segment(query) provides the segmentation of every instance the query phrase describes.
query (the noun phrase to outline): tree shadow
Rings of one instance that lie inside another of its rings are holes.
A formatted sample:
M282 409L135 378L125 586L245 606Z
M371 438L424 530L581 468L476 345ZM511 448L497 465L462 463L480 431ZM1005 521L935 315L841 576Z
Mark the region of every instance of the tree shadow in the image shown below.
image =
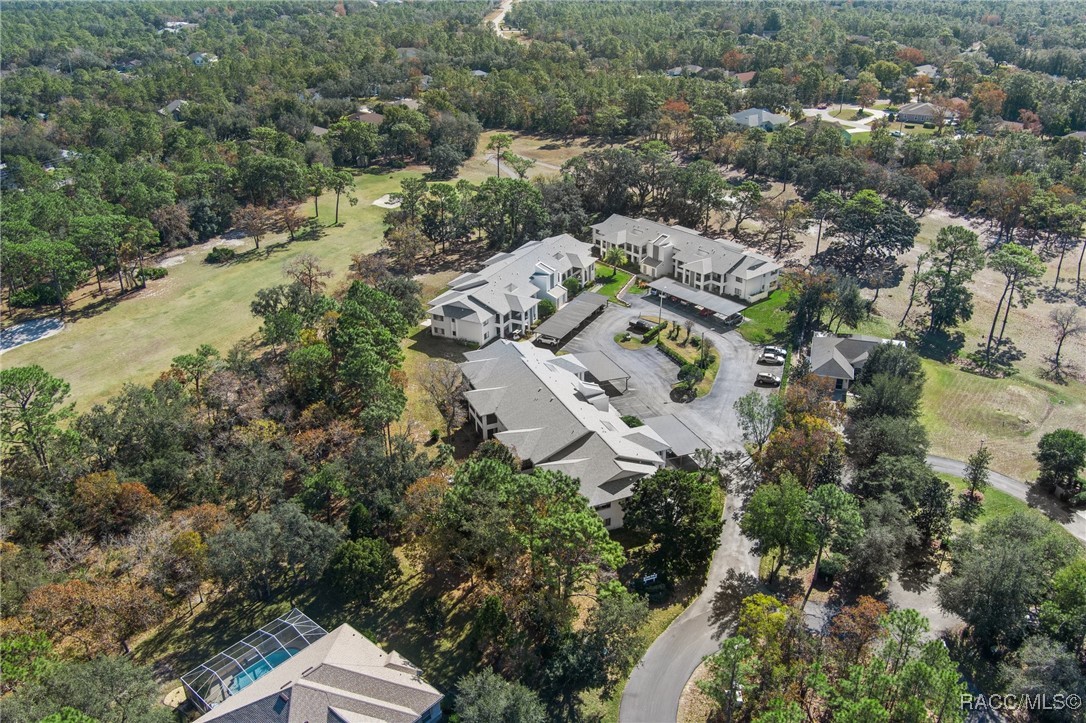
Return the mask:
M965 335L959 331L948 332L940 330L936 330L931 332L923 333L919 336L918 345L918 352L922 357L943 363L947 363L958 356L965 343Z
M729 569L714 595L711 604L709 622L714 629L713 634L714 639L720 639L732 633L737 625L741 604L744 599L762 590L762 585L754 575Z
M1075 514L1072 508L1062 502L1046 491L1039 485L1035 483L1027 486L1026 501L1029 506L1043 513L1052 520L1061 524L1071 523L1075 518Z
M912 593L919 594L929 589L934 584L935 578L940 574L940 567L938 559L930 555L917 555L902 565L898 573L898 581L904 590Z

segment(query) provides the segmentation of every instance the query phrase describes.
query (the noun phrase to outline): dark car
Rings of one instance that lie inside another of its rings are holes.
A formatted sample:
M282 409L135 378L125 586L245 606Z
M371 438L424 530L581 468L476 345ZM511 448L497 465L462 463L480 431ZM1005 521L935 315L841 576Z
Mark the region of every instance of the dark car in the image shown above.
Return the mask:
M637 318L630 323L630 328L635 331L640 332L646 332L652 328L652 324L645 320L640 318Z

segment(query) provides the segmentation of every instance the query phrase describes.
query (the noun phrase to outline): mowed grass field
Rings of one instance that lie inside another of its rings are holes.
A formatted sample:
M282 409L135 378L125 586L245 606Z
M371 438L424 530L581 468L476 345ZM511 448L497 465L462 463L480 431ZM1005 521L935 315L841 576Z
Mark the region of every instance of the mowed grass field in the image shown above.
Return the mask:
M259 329L259 321L248 308L257 290L284 282L283 265L304 253L314 254L333 275L330 287L344 282L352 254L376 252L382 241L382 209L371 205L373 200L398 189L401 179L420 173L408 170L379 176L361 175L356 177L358 204L353 207L341 199L340 226L332 226L335 197L328 194L320 200L320 221L327 225L319 239L286 244L286 234L269 235L256 253L247 254L237 262L219 266L203 263L206 250L195 247L168 255L184 257L184 262L169 266L169 276L149 283L146 289L86 317L70 322L60 334L5 352L0 360L3 367L37 364L69 382L79 412L117 392L125 382L149 383L168 367L175 356L194 350L199 344L211 344L223 352ZM254 248L249 241L235 249L240 255ZM300 208L312 216L312 200Z

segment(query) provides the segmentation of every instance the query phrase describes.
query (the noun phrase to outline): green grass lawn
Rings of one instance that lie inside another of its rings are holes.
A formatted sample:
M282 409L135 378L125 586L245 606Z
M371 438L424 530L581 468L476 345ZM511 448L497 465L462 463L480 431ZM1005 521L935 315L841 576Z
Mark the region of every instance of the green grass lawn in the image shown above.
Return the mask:
M704 396L710 392L719 369L719 353L714 348L713 353L714 360L705 371L705 376L695 389L697 397ZM677 341L671 341L664 338L664 343L670 348L674 350L689 363L696 363L699 357L700 350L691 344L682 345ZM685 335L685 331L680 331L680 335Z
M170 267L168 277L151 283L136 296L119 300L69 323L63 332L3 354L4 367L38 364L70 383L79 413L118 391L125 382L148 383L169 367L172 358L207 342L225 353L236 342L257 332L260 321L251 315L248 307L258 289L284 282L283 264L304 253L314 253L334 275L329 285L343 283L352 254L373 252L382 245L383 209L371 205L374 199L398 189L402 178L420 175L415 171L400 171L383 175L357 175L357 207L341 202L339 226L323 226L319 239L286 243L285 233L266 237L259 252L248 253L251 243L236 249L244 257L236 262L220 266L202 263L206 252L191 248L182 263ZM334 195L325 195L320 203L321 223L331 225ZM311 215L313 210L311 201L300 208Z
M988 521L1006 516L1018 512L1024 512L1042 519L1069 539L1078 542L1076 538L1061 525L1053 521L1037 510L1030 507L1026 502L1001 491L990 488L983 492L984 497L981 512L973 522L968 524L959 519L954 520L954 531L959 532L969 526L980 528ZM955 496L954 501L956 505L960 500L960 494L968 488L966 481L959 477L953 475L940 473L939 477L950 484L954 490Z
M748 342L756 344L767 344L786 340L786 328L790 315L783 307L788 298L788 293L783 290L777 289L769 297L748 307L742 314L747 320L739 326L739 332Z
M617 294L629 280L631 275L627 272L597 263L597 280L602 279L604 282L600 289L596 289L596 293L607 296L613 300L618 301ZM612 270L614 274L612 278L611 274Z

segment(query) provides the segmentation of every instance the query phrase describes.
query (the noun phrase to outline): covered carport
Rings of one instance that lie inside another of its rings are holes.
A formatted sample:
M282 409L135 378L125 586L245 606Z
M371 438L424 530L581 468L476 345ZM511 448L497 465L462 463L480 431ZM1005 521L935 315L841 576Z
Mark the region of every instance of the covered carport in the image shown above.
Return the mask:
M746 304L705 291L692 288L669 278L660 278L651 282L649 286L657 295L661 294L674 297L689 304L702 307L724 317L737 313L746 308Z
M674 458L681 466L698 466L691 455L698 449L706 449L711 447L674 415L664 415L641 420L662 438L669 446L669 458Z
M600 312L608 304L608 297L592 292L583 292L560 309L535 330L543 344L555 344L571 334Z
M590 376L599 384L607 383L617 388L617 381L623 381L623 391L627 391L630 375L602 351L587 351L574 354L576 358L587 370Z

